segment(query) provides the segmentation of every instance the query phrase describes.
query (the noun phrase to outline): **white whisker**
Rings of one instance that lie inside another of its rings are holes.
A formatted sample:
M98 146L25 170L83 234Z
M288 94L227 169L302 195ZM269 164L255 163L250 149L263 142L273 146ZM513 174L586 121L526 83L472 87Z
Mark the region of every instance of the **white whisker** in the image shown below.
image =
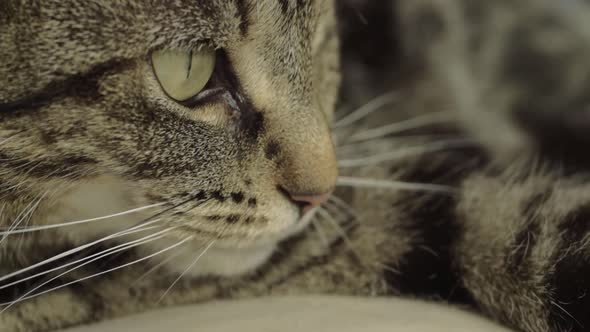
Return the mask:
M185 252L185 248L171 255L157 264L152 267L135 280L135 281L131 284L134 285L144 279L149 275L157 270L166 264Z
M307 212L305 215L304 214L298 223L305 224L311 220L317 214L319 207L316 207Z
M333 201L329 200L322 205L328 212L331 212L332 211L340 217L347 219L350 217L351 217L346 211L342 211L340 207L332 202Z
M329 213L329 212L322 208L318 209L318 214L331 225L334 229L343 239L347 244L350 248L352 250L353 250L352 243L345 232Z
M405 146L411 144L421 143L423 144L436 141L460 139L460 137L455 134L431 134L429 135L414 135L394 136L350 143L336 146L336 149L339 154L346 153L353 153L359 151L364 151L380 149L383 146L391 147L394 143L397 146Z
M105 250L82 258L62 265L54 268L49 269L27 277L18 280L10 283L6 284L0 286L0 290L27 281L55 271L65 268L69 266L89 260L95 257L115 250L122 247L130 245L138 240L133 241L118 245L114 247ZM144 229L140 229L126 234L125 235L141 232L154 229L160 226L152 226ZM153 237L153 234L140 239L139 240L140 241L149 237Z
M1 314L11 307L14 304L40 296L50 292L55 291L73 284L86 280L118 270L151 258L173 249L179 246L192 239L192 237L188 237L183 240L179 242L142 258L133 261L128 263L123 264L113 268L78 279L61 285L26 297L22 297L14 301L6 303L1 303L0 305L6 305L6 307L0 311L0 315Z
M204 249L195 259L174 281L166 290L163 294L158 301L159 304L170 291L187 272L193 268L196 264L206 253L216 241L211 241Z
M334 123L333 128L337 128L350 125L357 121L362 119L385 106L392 103L396 101L399 94L392 92L378 96L363 106L352 112L343 118L339 120Z
M41 195L36 199L30 202L19 214L8 229L7 234L1 233L0 234L4 236L0 239L0 244L7 238L11 231L12 231L16 228L35 210L47 193L47 191Z
M327 248L329 247L329 243L326 235L320 225L319 225L317 220L313 220L312 223L313 226L316 231L320 240L320 241L325 248Z
M0 232L0 234L5 236L15 234L25 233L58 228L63 227L83 224L113 218L130 214L160 206L161 206L167 203L158 203L136 208L104 216L69 222L57 224L38 226L23 228L9 229L8 231L4 231Z
M452 187L443 185L429 184L416 183L396 181L377 179L358 178L350 177L339 177L337 181L337 186L361 188L367 188L386 189L399 190L422 191L438 192L450 194L457 194L458 190Z
M377 262L377 265L386 270L395 274L400 275L401 275L401 272L398 270L394 268L389 265L383 263Z
M405 148L395 151L383 153L366 157L355 159L345 159L338 162L339 167L356 167L377 164L382 162L391 161L414 155L444 150L454 148L462 148L475 145L474 140L464 139L458 139L456 140L447 140L430 143L419 146Z
M334 204L345 210L356 219L358 220L360 219L357 212L350 205L340 198L334 195L332 195L329 200L330 201Z
M29 226L35 212L37 210L43 199L48 193L50 191L46 191L45 193L41 195L35 204L26 214L23 218L23 220L27 220L24 223L24 227L28 227ZM23 244L25 242L25 238L24 234L21 234L21 235L17 243L18 243L16 249L16 250L20 252Z
M66 257L102 242L109 240L129 234L138 229L144 228L161 220L162 219L157 218L148 222L142 223L131 228L112 234L91 242L66 251L47 259L24 268L0 277L0 282L6 280L15 276L52 262L62 258Z
M448 122L453 120L453 112L437 112L415 117L414 118L394 123L380 127L366 130L352 135L349 140L353 142L367 140L384 137L388 135L394 134L409 130L443 122Z

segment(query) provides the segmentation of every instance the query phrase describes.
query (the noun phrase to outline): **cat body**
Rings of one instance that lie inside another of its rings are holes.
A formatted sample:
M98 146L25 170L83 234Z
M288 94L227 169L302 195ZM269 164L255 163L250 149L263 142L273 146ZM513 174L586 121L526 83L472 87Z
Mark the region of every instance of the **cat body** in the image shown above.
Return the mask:
M0 191L0 223L5 229L0 247L0 297L3 303L0 326L10 331L47 331L162 307L216 299L317 293L365 296L409 296L440 300L471 308L520 331L582 331L590 322L587 317L588 228L590 192L584 175L586 163L567 151L548 149L535 123L538 114L580 115L585 94L585 56L590 45L582 14L590 10L583 2L567 7L531 0L517 3L421 0L383 6L397 18L401 49L422 68L420 77L403 83L394 109L356 120L333 114L340 78L335 4L331 1L180 1L166 2L7 1L0 6ZM215 49L215 64L208 85L189 102L174 100L158 73L156 52L177 52L189 59L202 49ZM432 121L428 127L395 130L410 117L437 119L442 106L451 110L450 121ZM556 134L572 147L587 139L564 124ZM525 53L534 65L509 67L521 57ZM564 36L563 43L551 44L554 28ZM392 88L392 72L383 72L386 90ZM385 124L393 127L378 135L373 127ZM354 89L354 80L345 76L345 90ZM324 199L337 186L335 197ZM549 67L561 69L548 72L538 70Z

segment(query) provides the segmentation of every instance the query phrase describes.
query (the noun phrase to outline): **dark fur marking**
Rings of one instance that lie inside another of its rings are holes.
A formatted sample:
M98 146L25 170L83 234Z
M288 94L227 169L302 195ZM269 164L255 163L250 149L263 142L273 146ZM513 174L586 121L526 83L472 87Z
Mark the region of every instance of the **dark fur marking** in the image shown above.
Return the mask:
M445 194L409 192L401 197L395 204L404 208L409 234L418 234L410 252L405 254L400 264L388 264L400 272L399 274L388 270L383 271L387 283L394 289L394 293L408 294L441 299L454 303L473 304L474 300L464 286L460 277L460 269L454 264L453 252L455 244L461 238L463 230L455 212L457 197ZM484 152L478 149L465 149L455 151L445 152L439 156L416 162L420 166L402 177L401 181L444 184L456 187L474 171L479 169L487 163L487 157Z
M354 266L362 267L363 263L359 261L357 256L351 253L349 248L344 239L341 237L331 243L327 251L324 255L311 257L310 259L300 264L295 266L286 274L271 282L268 286L271 288L279 286L295 277L312 269L324 265L329 264L333 261L334 257L342 254L348 252L347 257L355 262ZM342 281L341 275L337 274L331 274L330 277L333 281ZM348 234L355 229L348 229Z
M257 139L262 132L264 128L264 117L262 113L257 111L253 111L246 112L242 114L242 130L246 132L248 137L253 139Z
M0 114L4 113L19 112L22 110L34 110L49 104L56 100L65 96L72 97L78 97L90 100L95 103L100 98L98 82L98 78L103 76L106 72L117 66L126 64L119 60L113 60L96 66L86 73L69 77L61 81L53 82L49 83L45 88L21 99L5 103L0 103Z
M233 214L226 217L226 221L231 224L237 223L240 219L241 219L239 215L235 214Z
M590 204L585 204L570 212L562 219L562 221L558 227L558 230L563 234L564 238L564 242L570 244L583 240L590 232Z
M584 117L582 113L586 111L581 108L590 103L590 100L583 100L578 106L572 105L567 105L555 106L565 109L580 109L580 111L563 112L539 109L541 106L531 101L524 101L518 106L519 110L514 113L516 123L533 137L542 155L548 159L565 168L566 174L573 173L590 168L590 156L583 152L590 144L590 125L585 121L576 121L576 116Z
M207 195L204 191L200 191L195 195L195 199L198 200L203 200L207 199Z
M282 14L285 15L288 13L289 9L289 0L277 0L279 3L281 7Z
M578 252L570 252L564 257L558 260L554 273L549 279L549 284L552 291L552 296L554 303L546 303L550 310L549 319L555 331L562 331L581 332L586 331L590 326L590 316L587 311L590 307L590 272L590 260L586 249Z
M220 192L222 191L214 191L212 192L211 193L211 197L216 200L220 202L225 202L227 198Z
M223 217L219 215L210 215L212 216L207 216L206 218L211 221L217 221L222 219Z
M217 64L213 75L205 89L217 87L223 87L230 96L235 105L227 105L231 110L239 115L239 128L241 132L245 134L250 141L256 141L264 129L264 117L262 113L257 110L244 91L231 62L224 50L219 50L217 58Z
M256 207L257 205L257 200L255 198L252 198L248 199L248 206L251 207Z
M516 233L513 247L509 248L511 255L506 255L506 266L509 272L523 279L529 278L531 268L529 259L540 235L541 231L538 210L550 199L552 194L551 189L537 194L523 204L521 215L526 222L524 226L520 231Z
M265 156L268 160L272 160L273 159L280 153L281 149L281 148L278 142L271 140L271 141L267 143L265 150Z
M66 178L71 176L73 172L83 166L97 164L98 162L90 157L73 155L66 155L58 159L52 160L45 159L39 160L30 160L22 158L15 158L0 151L0 160L3 160L3 167L14 169L18 169L17 173L20 172L26 173L30 176L41 178Z
M250 21L249 16L250 10L249 3L245 0L236 0L236 4L240 21L239 27L240 31L240 32L243 37L246 36L250 27Z
M248 279L253 282L260 282L267 276L269 271L273 270L277 266L282 264L289 259L290 253L296 246L305 245L307 237L305 233L303 233L288 239L280 243L279 248L260 268L256 270L254 274ZM269 287L273 287L283 283L293 276L304 272L314 266L330 263L332 257L338 255L342 250L347 248L342 237L331 243L325 255L313 257L299 265L294 267L284 275L282 275L272 282Z
M243 202L244 198L244 194L240 192L233 192L235 193L231 193L230 195L233 201L234 202L238 204L242 202Z

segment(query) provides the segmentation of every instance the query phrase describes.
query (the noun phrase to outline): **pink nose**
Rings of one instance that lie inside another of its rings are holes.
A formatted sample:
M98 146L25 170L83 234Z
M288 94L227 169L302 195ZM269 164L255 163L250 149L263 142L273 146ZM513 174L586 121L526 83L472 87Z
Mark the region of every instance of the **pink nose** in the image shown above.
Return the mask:
M292 200L302 206L302 210L303 214L304 214L313 209L328 201L332 194L332 190L330 192L322 194L312 195L290 195Z

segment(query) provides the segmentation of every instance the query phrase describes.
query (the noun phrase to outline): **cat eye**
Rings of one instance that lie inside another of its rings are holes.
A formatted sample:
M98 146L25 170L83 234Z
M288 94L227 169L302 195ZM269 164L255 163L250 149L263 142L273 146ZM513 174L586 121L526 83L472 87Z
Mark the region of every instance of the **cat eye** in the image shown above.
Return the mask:
M152 52L151 60L154 73L161 87L168 96L176 101L181 102L185 101L194 97L202 91L212 76L215 67L216 51L210 48L202 48L199 50L188 51L176 50L165 50Z

